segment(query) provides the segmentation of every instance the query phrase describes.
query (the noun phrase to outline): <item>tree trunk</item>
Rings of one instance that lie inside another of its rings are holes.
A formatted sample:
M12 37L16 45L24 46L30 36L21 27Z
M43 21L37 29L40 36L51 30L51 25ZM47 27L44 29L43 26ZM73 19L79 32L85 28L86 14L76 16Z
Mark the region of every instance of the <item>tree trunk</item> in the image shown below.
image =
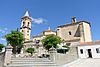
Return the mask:
M16 54L16 46L14 44L13 48L12 52L14 53L12 54Z

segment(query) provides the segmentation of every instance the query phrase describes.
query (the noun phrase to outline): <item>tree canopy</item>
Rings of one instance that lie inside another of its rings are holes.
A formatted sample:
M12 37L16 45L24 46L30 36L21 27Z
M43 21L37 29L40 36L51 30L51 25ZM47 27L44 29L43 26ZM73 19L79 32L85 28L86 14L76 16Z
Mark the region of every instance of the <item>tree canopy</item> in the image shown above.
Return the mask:
M21 48L23 44L23 39L24 41L23 34L21 32L15 31L11 31L11 33L6 35L5 34L6 41L7 39L7 43L11 44L11 45L13 48L13 52L15 55L16 51L16 47L19 48Z
M3 50L1 49L5 46L2 44L0 44L0 52Z
M26 52L31 53L31 56L35 50L34 48L27 48Z
M61 38L55 35L52 34L47 36L43 39L42 38L42 43L46 50L47 48L48 52L51 47L57 48L59 46L56 44L60 44L62 42Z

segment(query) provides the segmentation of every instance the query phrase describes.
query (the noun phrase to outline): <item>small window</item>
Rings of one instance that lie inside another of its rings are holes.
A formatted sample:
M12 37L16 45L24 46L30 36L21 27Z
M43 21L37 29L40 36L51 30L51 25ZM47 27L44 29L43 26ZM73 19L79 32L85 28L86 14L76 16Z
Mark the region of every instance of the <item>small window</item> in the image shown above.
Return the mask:
M57 30L59 30L58 28Z
M23 33L23 30L22 31Z
M69 31L69 35L71 35L71 31Z
M29 21L28 24L27 26L29 26Z
M29 33L29 29L27 32Z
M23 22L23 27L25 24L25 22Z
M25 24L25 22L22 23Z
M30 35L28 34L27 34L28 36Z
M83 54L83 49L80 49L80 53Z
M99 53L100 53L100 48L96 48L96 52Z

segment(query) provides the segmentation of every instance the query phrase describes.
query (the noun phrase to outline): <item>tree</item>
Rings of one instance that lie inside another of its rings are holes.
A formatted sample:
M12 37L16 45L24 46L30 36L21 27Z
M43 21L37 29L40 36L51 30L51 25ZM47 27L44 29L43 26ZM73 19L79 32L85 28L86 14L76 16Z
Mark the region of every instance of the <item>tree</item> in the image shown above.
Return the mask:
M31 53L31 56L35 50L34 48L27 48L26 52Z
M55 35L52 34L47 36L43 39L42 38L42 43L46 50L47 48L48 52L51 47L57 48L59 46L56 44L60 44L62 42L61 38Z
M3 50L1 49L5 46L2 44L0 44L0 52Z
M6 35L5 36L6 39L8 44L12 44L11 45L13 48L13 53L16 54L17 48L22 48L23 44L23 39L24 41L23 34L21 32L15 31L11 31L11 33Z

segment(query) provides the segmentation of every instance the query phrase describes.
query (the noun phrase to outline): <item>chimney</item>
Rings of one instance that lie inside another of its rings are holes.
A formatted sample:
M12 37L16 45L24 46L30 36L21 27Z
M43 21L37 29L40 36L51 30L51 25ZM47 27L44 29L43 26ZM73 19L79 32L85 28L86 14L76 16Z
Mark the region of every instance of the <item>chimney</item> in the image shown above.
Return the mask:
M76 23L76 17L74 15L72 18L72 23Z

